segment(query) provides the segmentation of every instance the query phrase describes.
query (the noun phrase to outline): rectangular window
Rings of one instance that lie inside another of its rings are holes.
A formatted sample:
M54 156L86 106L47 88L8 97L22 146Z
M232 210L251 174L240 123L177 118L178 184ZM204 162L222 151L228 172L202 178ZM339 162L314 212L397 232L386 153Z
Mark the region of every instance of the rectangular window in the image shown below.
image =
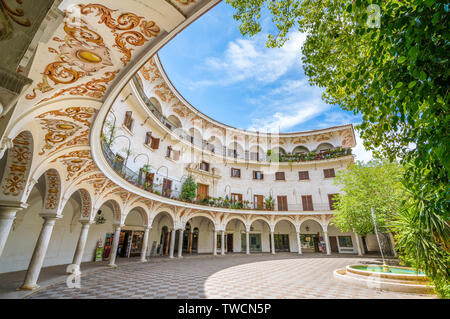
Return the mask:
M299 171L299 180L309 180L309 171Z
M173 155L172 159L175 161L178 161L180 158L181 151L174 150L172 151Z
M166 153L166 157L171 158L172 152L172 148L173 147L169 146L168 145Z
M134 120L132 118L132 111L126 111L125 116L124 123L123 123L126 128L130 131L132 131L132 128Z
M351 236L338 236L339 244L340 247L353 247L352 240Z
M253 171L253 179L258 180L263 180L264 178L264 174L260 171Z
M315 210L313 208L312 195L302 195L302 201L303 211L311 211Z
M288 210L287 197L288 196L277 196L277 200L278 208L279 211L286 211Z
M200 170L201 170L209 172L209 163L208 163L204 161L203 160L200 164Z
M334 168L329 168L331 169L326 169L322 170L324 171L324 177L326 178L330 178L335 177L335 172Z
M276 172L275 175L275 180L285 180L285 172Z
M336 206L337 200L333 198L337 195L340 195L338 194L328 194L328 198L330 209L331 210L335 210L336 208Z
M231 177L236 177L240 178L241 176L241 170L236 168L231 168Z
M259 153L257 152L250 152L250 160L257 161L259 161Z

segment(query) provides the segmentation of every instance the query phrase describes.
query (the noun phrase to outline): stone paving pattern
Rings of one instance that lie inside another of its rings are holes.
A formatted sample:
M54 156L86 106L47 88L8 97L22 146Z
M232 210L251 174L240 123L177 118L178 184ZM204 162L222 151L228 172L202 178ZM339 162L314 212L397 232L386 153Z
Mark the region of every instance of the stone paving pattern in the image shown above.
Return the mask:
M349 264L374 262L375 259L337 256L303 255L277 253L275 256L268 254L254 254L249 256L236 254L221 256L198 256L179 259L125 265L117 268L109 268L82 276L80 289L69 289L65 283L54 285L30 295L28 298L175 298L294 298L352 298L401 298L430 298L434 296L390 292L349 285L334 278L333 271L338 268L342 268Z

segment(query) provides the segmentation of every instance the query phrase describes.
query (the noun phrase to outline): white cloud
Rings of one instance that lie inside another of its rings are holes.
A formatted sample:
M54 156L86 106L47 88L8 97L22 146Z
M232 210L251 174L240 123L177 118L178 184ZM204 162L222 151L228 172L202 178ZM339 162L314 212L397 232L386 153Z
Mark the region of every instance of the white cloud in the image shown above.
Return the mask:
M362 162L367 162L373 159L373 156L372 151L367 151L364 146L362 138L360 136L359 132L355 130L356 146L353 150L353 154L357 155L356 156L355 160L364 161Z
M314 99L303 101L289 105L288 111L278 111L272 116L253 120L252 124L248 129L253 131L270 132L276 133L280 131L283 132L297 125L305 122L324 112L327 107L320 99Z
M300 67L301 48L306 38L305 35L299 32L293 32L288 40L282 48L267 48L265 45L266 38L261 35L251 39L237 39L228 43L228 47L221 57L211 57L206 60L205 65L209 72L214 72L218 77L214 80L201 81L193 83L194 86L223 85L227 85L246 80L254 80L261 83L272 83L278 80L282 76L295 67Z

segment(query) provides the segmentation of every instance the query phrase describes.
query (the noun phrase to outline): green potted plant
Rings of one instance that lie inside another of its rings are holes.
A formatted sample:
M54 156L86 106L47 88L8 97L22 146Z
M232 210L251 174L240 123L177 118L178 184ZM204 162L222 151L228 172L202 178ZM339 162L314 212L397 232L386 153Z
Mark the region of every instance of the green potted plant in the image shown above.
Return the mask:
M196 197L197 185L194 179L190 174L183 183L180 195L180 199L184 201L193 202Z

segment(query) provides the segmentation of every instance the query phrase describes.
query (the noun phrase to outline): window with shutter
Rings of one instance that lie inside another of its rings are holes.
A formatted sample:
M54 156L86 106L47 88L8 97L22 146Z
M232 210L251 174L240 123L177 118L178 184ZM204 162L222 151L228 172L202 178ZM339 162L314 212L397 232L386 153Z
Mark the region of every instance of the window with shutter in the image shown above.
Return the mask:
M275 175L276 180L285 180L285 172L276 172Z
M329 202L330 210L335 210L336 208L336 206L337 200L333 198L339 194L328 194L328 198Z
M299 171L299 180L309 180L309 172L307 171Z
M303 210L306 211L313 211L312 195L302 195L302 202Z
M231 201L234 203L242 203L242 194L234 193L232 193L231 196Z
M287 200L287 196L277 196L277 200L278 208L279 211L287 211L288 209Z
M173 160L178 161L180 157L181 151L177 150L179 151L175 151L174 149L173 154Z
M330 178L335 177L335 172L334 168L330 168L332 169L326 169L322 170L324 171L324 177L326 178Z
M145 138L145 143L146 145L150 145L150 144L152 140L152 132L147 132Z
M263 180L264 175L263 174L261 171L253 171L253 179L258 180Z
M204 161L200 163L200 169L204 171L208 171L209 173L209 163L208 163Z
M132 125L134 120L132 118L132 111L126 111L125 115L124 124L124 125L127 129L131 131L132 129Z
M260 209L260 210L264 209L264 196L262 195L254 195L254 208L256 209Z
M172 152L172 148L173 147L169 146L168 145L166 153L166 157L171 158Z
M240 177L240 169L232 168L231 169L231 177Z
M151 148L156 150L157 149L159 148L159 144L160 140L161 139L157 138L152 137Z

